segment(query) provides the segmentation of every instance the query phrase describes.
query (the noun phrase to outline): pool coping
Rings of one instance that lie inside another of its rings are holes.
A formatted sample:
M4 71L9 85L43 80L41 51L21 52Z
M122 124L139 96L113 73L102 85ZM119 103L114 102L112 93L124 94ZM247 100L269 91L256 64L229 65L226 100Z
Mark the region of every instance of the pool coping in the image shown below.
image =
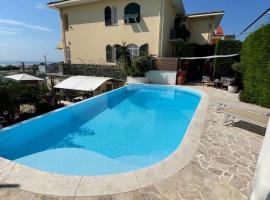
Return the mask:
M208 104L209 97L205 92L187 87L173 86L164 86L179 88L201 94L201 100L190 123L182 142L176 150L168 157L162 161L149 167L134 171L125 173L111 175L97 176L66 176L37 170L0 157L0 183L9 184L18 184L19 189L41 194L57 196L70 196L74 197L93 196L103 196L129 192L141 189L168 178L178 172L193 159L198 147L200 138L204 125Z

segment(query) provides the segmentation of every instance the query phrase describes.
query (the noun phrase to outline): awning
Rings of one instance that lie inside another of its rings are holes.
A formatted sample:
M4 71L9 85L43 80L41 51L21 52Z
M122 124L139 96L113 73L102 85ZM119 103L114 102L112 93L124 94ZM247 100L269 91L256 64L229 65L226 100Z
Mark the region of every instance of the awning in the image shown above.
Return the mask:
M4 77L6 78L11 79L18 81L43 81L43 79L37 77L24 73L20 74L19 74L8 76Z
M54 87L54 88L61 89L73 90L82 91L94 91L99 87L106 82L110 80L112 80L112 78L102 77L84 76L73 76L61 82Z

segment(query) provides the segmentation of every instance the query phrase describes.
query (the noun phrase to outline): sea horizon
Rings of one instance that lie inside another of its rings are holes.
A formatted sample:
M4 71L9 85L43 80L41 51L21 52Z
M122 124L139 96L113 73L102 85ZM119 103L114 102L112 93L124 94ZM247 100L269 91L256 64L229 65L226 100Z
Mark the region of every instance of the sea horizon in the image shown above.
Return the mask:
M44 63L44 61L4 61L0 61L0 66L4 67L9 65L16 66L21 66L22 64L22 62L24 62L25 66L38 65L41 63ZM61 62L59 61L47 61L47 64L56 63Z

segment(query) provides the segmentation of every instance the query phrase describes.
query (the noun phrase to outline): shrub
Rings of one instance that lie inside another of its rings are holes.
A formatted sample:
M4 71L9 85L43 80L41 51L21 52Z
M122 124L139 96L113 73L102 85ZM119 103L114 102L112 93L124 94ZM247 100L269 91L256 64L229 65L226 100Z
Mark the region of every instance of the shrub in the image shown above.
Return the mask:
M182 57L192 57L196 55L196 52L198 45L194 43L184 43L184 44L180 46L179 44L178 48L179 47L177 50L177 56Z
M151 58L152 57L144 55L146 56L139 56L134 58L131 63L131 67L130 65L126 70L127 74L134 77L144 77L146 72L148 72L152 67L152 63Z
M239 58L235 57L230 57L232 58L216 58L214 62L215 73L215 77L220 78L218 77L225 76L230 76L234 74L232 68L231 69L232 64L236 61L239 61ZM215 53L217 55L223 55L236 54L240 54L241 48L241 42L239 41L227 41L219 40L216 46Z
M243 84L239 83L243 81L239 79L242 77L240 76L242 75L240 75L242 71L241 70L241 66L239 62L236 62L232 64L231 68L234 72L235 73L234 76L235 79L233 83L231 84L238 86Z
M148 54L138 56L132 59L131 60L131 56L127 46L126 45L125 41L122 46L120 46L119 50L120 56L119 61L118 63L121 69L123 69L128 76L139 77L144 77L146 72L152 69L152 60L151 56L147 55Z
M196 57L208 56L213 55L215 51L215 45L201 45L193 43L184 43L184 44L177 46L179 47L177 52L177 56L182 57L193 57L198 56Z
M243 47L241 53L241 67L244 73L243 84L244 89L240 96L240 100L250 103L254 103L266 107L270 107L270 50L270 25L263 26L255 32L249 35L245 41L244 40Z
M191 34L189 30L188 30L184 24L182 25L178 28L177 27L176 33L177 31L177 38L181 38L185 41L186 41L190 38Z
M37 109L37 113L42 114L45 110L49 111L53 109L58 107L58 105L53 104L53 98L55 98L47 87L46 85L42 86L30 86L16 81L10 80L0 79L0 116L4 116L7 121L11 124L15 122L17 113L21 114L20 113L20 105L25 104L32 105ZM38 109L40 104L42 104L42 109ZM46 106L46 108L43 107Z
M124 41L123 44L119 47L119 51L120 57L118 61L118 64L123 71L125 71L126 74L128 74L128 69L129 69L131 65L131 61L130 57L131 57L129 52L128 47Z

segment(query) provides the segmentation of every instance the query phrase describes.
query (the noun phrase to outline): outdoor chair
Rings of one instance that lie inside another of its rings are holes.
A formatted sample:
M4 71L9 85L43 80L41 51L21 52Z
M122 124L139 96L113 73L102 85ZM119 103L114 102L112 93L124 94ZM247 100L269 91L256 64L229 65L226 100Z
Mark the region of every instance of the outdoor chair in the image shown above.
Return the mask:
M221 112L225 114L225 118L223 124L226 126L232 124L236 118L237 118L246 122L260 126L265 127L267 127L270 116L270 113L266 114L263 114L248 110L240 108L229 106L228 106L224 104L219 104L217 111L218 113L222 113Z
M212 84L212 82L209 76L203 76L202 79L202 83L203 87L204 85L211 86Z
M235 80L235 78L221 77L220 83L221 83L223 87L227 87L232 85Z

